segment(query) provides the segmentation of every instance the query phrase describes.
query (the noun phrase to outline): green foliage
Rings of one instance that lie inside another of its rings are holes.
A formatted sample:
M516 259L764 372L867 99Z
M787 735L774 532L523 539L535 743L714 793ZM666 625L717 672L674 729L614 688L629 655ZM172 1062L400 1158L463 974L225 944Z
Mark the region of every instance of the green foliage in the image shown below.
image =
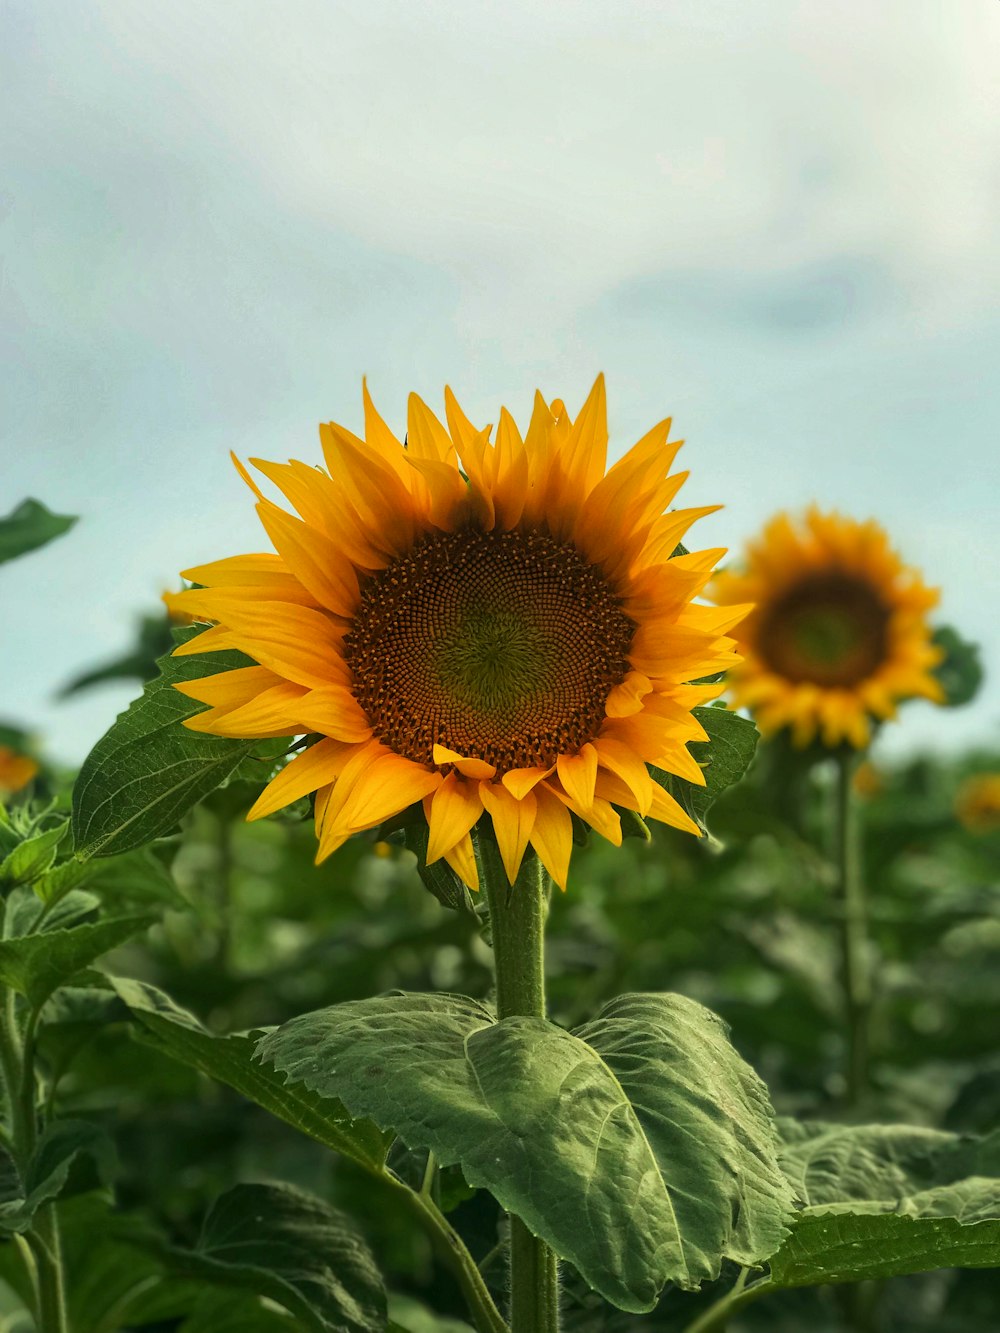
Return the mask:
M701 767L705 777L705 786L701 787L657 768L650 769L654 780L673 796L704 832L708 832L706 818L708 811L722 793L744 777L753 759L758 739L757 728L752 721L723 707L702 707L694 709L693 713L709 736L708 741L691 743L688 748Z
M197 1245L191 1250L172 1249L166 1258L175 1271L225 1286L247 1289L276 1302L291 1314L308 1333L382 1333L386 1324L386 1301L382 1283L369 1250L346 1217L316 1197L282 1184L240 1184L218 1200L207 1216Z
M231 1087L298 1130L375 1172L384 1166L387 1138L368 1121L352 1119L340 1101L291 1084L255 1059L256 1034L235 1034L223 1037L213 1036L191 1015L172 1002L162 991L139 982L116 978L115 991L145 1032L146 1039L166 1054Z
M58 515L50 511L38 500L26 499L6 516L0 519L0 564L8 561L41 547L69 530L77 520L75 516Z
M0 940L0 982L26 997L33 1008L39 1009L59 986L69 982L100 957L149 927L156 918L148 913L135 913L18 938Z
M52 1123L42 1135L25 1170L23 1182L12 1160L5 1154L0 1171L2 1198L0 1202L0 1232L25 1232L30 1226L40 1206L60 1196L92 1189L109 1177L113 1169L114 1155L110 1142L98 1126L85 1121L61 1120Z
M6 889L23 884L30 884L42 878L54 863L59 845L68 831L68 823L63 822L46 830L35 833L22 841L11 850L0 864L0 888Z
M219 738L189 731L180 724L203 708L173 688L178 683L245 666L249 660L235 651L177 657L167 656L159 660L160 675L146 686L141 697L130 705L93 749L81 769L73 796L73 833L78 857L107 856L139 848L173 829L182 815L233 775L242 762L257 751L276 752L274 745L262 747L260 742ZM181 642L192 635L178 635Z
M578 1269L588 1283L623 1309L650 1310L665 1281L689 1288L717 1275L724 1256L749 1264L765 1258L778 1242L791 1197L775 1162L775 1138L764 1088L734 1052L715 1016L679 996L632 996L614 1002L576 1036L542 1019L512 1018L498 1022L484 1005L461 996L391 995L302 1016L262 1040L261 1056L310 1089L342 1098L349 1109L399 1133L411 1147L428 1147L442 1164L460 1163L470 1185L484 1187Z
M933 636L933 642L943 652L944 656L933 672L941 685L945 695L944 703L949 707L961 706L971 701L979 691L983 678L983 670L980 659L979 645L966 640L953 627L944 626L937 629Z
M790 1236L770 1261L770 1288L785 1288L893 1277L944 1267L1000 1267L1000 1131L983 1140L908 1126L867 1126L797 1125L790 1122L784 1127L790 1139L782 1161L804 1206L796 1217Z

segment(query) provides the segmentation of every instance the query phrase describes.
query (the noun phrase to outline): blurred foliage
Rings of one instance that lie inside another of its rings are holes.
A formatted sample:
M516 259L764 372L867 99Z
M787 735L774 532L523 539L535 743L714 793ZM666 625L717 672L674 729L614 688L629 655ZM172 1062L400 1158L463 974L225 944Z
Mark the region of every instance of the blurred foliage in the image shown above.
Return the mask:
M356 1163L239 1094L245 1071L228 1084L210 1078L136 1010L154 986L201 1022L192 1040L271 1027L316 1009L393 990L452 992L487 1000L491 989L491 956L477 899L417 870L413 828L355 837L319 868L307 801L267 821L243 821L268 772L236 757L232 778L193 807L169 811L152 846L82 863L68 859L69 787L48 769L13 795L0 819L0 874L7 900L0 978L40 1014L37 1057L62 1131L50 1137L24 1182L0 1155L3 1218L16 1231L45 1194L58 1191L77 1327L183 1333L296 1333L305 1325L247 1290L209 1288L191 1276L228 1280L210 1243L222 1200L245 1199L248 1182L269 1182L289 1192L288 1225L334 1228L345 1213L354 1219L389 1288L389 1327L409 1333L460 1333L469 1319L456 1283L409 1212ZM839 910L828 842L834 791L833 765L816 750L795 751L780 738L759 746L748 775L714 802L710 838L700 841L659 825L616 850L596 836L574 850L569 890L552 898L547 947L551 1017L567 1028L583 1024L622 991L675 991L707 1006L728 1021L736 1050L765 1078L778 1112L828 1126L903 1122L922 1129L987 1136L1000 1122L1000 827L956 819L956 800L972 778L1000 773L1000 749L867 766L859 783L875 995L872 1011L870 1087L864 1105L844 1109L844 1018L838 954ZM729 1333L852 1333L990 1332L996 1326L996 1272L948 1269L884 1281L779 1292L730 1316ZM668 1287L652 1315L625 1314L600 1301L567 1267L563 1285L567 1333L682 1332L741 1278L731 1265L717 1282L692 1295ZM502 1299L504 1218L493 1199L449 1167L433 1183L436 1199ZM953 635L940 671L952 702L974 685L975 656ZM13 1244L0 1245L0 1324L26 1291ZM90 675L152 675L152 660L165 646L151 632L135 659ZM397 1176L419 1187L428 1163L396 1141L388 1159ZM337 1299L318 1272L301 1309ZM34 755L27 737L12 723L0 741ZM115 990L99 966L146 985ZM114 1303L128 1297L128 1322L114 1322ZM262 1233L251 1238L261 1255L276 1241Z
M715 803L711 844L656 826L650 843L631 838L618 850L597 839L575 851L569 891L552 902L548 947L551 1009L557 1022L575 1026L622 991L673 990L699 1000L728 1020L737 1049L765 1077L779 1111L828 1121L841 1119L843 1045L833 875L824 845L834 775L778 745L763 745L748 778ZM162 915L145 940L128 942L114 955L114 971L158 986L220 1034L277 1024L309 1010L394 989L452 991L487 999L491 983L490 954L474 910L444 908L421 883L413 854L371 835L354 838L319 868L309 813L247 824L242 819L260 784L239 780L215 792L186 817L182 830L146 851L87 865L95 876L82 887L122 915L139 886L145 903L159 895ZM1000 1060L995 1037L1000 985L1000 834L975 835L954 818L955 794L969 774L1000 769L1000 755L983 752L950 762L927 759L873 769L862 804L877 992L873 1015L871 1094L854 1118L986 1133L1000 1118ZM59 1073L59 1112L98 1125L117 1147L117 1206L154 1222L179 1243L193 1244L214 1200L243 1180L276 1180L312 1190L356 1217L402 1305L461 1320L466 1315L453 1279L436 1264L426 1238L360 1170L223 1087L169 1058L129 1027L112 997L99 991L74 1009L70 989L59 1022L48 1029L43 1055ZM984 1274L956 1270L893 1280L864 1297L874 1304L864 1327L987 1329ZM734 1315L731 1328L858 1328L858 1288L784 1292ZM570 1330L682 1329L714 1296L667 1291L653 1316L629 1316L600 1305L569 1273L566 1294ZM501 1234L502 1220L490 1196L462 1189L458 1174L445 1172L437 1187L476 1257L488 1255ZM419 1179L424 1163L396 1145L392 1165ZM502 1290L502 1264L489 1273Z

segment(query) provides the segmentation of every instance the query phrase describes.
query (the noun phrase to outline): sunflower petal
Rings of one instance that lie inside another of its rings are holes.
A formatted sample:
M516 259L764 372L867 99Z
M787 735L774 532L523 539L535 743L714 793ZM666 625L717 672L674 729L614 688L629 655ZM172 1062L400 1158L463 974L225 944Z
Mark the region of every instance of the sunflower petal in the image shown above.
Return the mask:
M532 791L519 800L500 784L492 784L484 781L480 783L479 791L483 806L491 817L498 846L509 882L514 884L534 826L537 808L537 799Z

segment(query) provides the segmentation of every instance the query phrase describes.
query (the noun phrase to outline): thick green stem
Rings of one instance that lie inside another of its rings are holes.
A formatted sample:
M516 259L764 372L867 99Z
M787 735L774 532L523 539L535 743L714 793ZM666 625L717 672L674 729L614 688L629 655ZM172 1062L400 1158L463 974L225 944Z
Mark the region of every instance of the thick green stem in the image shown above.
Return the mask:
M856 757L846 752L837 757L837 771L835 833L835 857L841 913L841 971L845 1008L847 1048L846 1073L846 1101L849 1107L856 1107L867 1093L869 1017L872 999L866 900L862 875L857 806L853 789Z
M496 843L486 834L479 840L483 885L488 902L495 964L498 1018L517 1016L545 1017L544 937L550 882L538 858L527 852L514 886L509 884ZM559 1333L558 1262L550 1248L513 1215L510 1219L510 1333Z

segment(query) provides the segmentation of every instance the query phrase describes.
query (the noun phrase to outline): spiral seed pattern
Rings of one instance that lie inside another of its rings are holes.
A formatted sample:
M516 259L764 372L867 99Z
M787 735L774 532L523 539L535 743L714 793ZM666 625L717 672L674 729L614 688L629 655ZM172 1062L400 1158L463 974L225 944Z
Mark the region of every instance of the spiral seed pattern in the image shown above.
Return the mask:
M396 752L418 762L431 762L435 743L495 765L499 771L553 763L559 754L574 753L600 731L608 693L625 678L634 626L602 571L587 561L575 547L542 531L490 531L468 528L452 533L430 533L363 585L361 602L344 644L356 696L379 739Z

